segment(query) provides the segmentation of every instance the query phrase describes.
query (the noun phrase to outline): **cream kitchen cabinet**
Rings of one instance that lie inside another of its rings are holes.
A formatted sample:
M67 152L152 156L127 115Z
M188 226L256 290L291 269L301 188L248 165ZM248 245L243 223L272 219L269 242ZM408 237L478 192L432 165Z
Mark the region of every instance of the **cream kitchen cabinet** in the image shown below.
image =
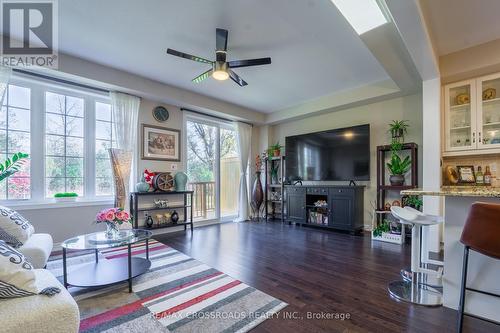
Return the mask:
M444 89L445 102L444 105L444 151L443 155L457 155L461 154L468 155L477 154L496 153L500 153L500 73L446 85Z

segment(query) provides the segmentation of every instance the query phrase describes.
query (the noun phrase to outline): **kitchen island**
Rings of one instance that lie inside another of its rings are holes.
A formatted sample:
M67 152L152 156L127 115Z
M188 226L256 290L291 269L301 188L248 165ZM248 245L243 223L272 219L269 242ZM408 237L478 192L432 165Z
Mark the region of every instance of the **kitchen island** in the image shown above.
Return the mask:
M437 189L413 189L401 191L402 195L435 196L444 196L444 232L443 236L444 246L443 306L458 310L464 248L460 241L461 234L471 206L474 202L500 203L500 187L472 186L447 186ZM480 254L471 250L469 257L468 287L500 295L500 261ZM500 299L490 296L467 291L465 312L500 322ZM496 222L500 224L500 215Z

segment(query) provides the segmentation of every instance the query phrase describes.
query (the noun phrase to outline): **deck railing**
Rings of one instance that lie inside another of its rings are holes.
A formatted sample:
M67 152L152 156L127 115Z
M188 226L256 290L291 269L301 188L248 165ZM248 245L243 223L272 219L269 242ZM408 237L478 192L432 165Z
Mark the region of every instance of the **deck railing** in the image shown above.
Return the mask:
M215 212L215 182L188 182L188 188L194 191L193 198L193 218L207 218L208 213Z

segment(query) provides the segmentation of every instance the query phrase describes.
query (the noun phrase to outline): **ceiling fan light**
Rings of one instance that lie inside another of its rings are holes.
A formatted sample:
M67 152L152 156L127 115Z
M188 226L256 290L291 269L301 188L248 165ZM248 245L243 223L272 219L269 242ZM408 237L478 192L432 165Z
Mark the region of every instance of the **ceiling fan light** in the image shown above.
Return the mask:
M224 81L222 80L227 80L229 77L228 69L228 65L226 62L220 61L216 61L214 64L213 72L212 77L217 80Z
M222 70L218 70L213 72L212 77L217 80L224 81L222 80L227 80L229 78L229 74L226 71Z

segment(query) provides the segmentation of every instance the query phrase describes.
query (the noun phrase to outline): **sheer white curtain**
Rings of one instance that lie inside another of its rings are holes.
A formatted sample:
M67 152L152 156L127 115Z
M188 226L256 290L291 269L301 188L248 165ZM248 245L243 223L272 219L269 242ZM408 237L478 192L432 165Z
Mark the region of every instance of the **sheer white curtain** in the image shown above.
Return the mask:
M130 185L125 187L126 205L128 205L128 196L135 183L137 171L137 161L138 155L137 142L138 120L138 116L140 104L140 98L138 97L118 92L110 92L111 106L114 128L113 128L116 138L117 148L125 152L129 152L132 159L130 174L130 178L127 183Z
M10 78L12 71L11 67L0 66L0 106L3 105L3 102L5 94Z
M234 221L239 222L245 221L249 219L249 201L248 196L247 175L247 171L249 162L251 143L252 130L252 126L241 122L236 122L237 136L237 142L240 155L240 184L238 206L238 218Z

